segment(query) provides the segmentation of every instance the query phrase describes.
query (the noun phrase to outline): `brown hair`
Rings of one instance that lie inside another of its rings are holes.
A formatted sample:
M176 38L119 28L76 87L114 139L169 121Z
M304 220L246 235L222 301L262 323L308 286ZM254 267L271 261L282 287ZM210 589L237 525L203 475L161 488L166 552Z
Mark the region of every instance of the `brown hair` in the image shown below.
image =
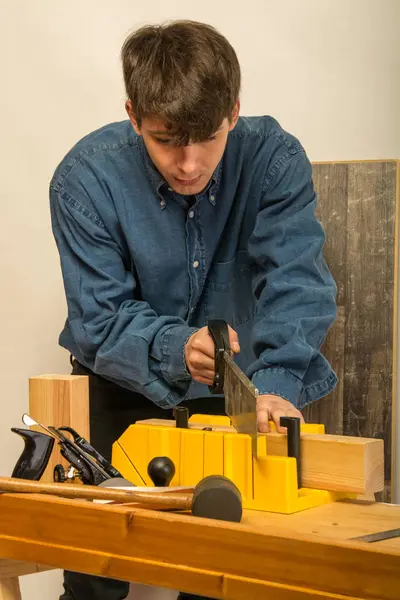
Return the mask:
M175 143L187 144L189 139L194 142L206 140L215 133L225 118L230 119L232 111L239 96L241 75L239 63L235 51L228 41L212 26L194 21L183 20L156 26L145 26L134 32L124 42L121 53L125 88L139 127L143 118L149 117L158 118L165 124Z

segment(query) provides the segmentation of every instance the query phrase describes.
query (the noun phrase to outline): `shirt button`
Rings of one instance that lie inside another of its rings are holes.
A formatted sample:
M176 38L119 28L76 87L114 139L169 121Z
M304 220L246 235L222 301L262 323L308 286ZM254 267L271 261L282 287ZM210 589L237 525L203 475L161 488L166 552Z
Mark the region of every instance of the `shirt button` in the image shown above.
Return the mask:
M164 208L166 204L165 200L161 200L160 203L160 207L163 208Z
M197 260L193 262L193 267L196 268L199 266L199 260L198 262Z
M210 200L213 201L215 200L215 196L214 195L210 195Z
M170 187L168 187L168 191L172 192L172 188Z
M194 216L194 212L192 209L188 214L189 218L193 218Z

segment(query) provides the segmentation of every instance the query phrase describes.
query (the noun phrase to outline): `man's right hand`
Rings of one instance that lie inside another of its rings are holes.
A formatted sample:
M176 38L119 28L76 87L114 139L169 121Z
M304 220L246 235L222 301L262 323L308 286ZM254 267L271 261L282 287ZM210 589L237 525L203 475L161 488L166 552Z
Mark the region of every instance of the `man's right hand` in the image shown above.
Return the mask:
M203 327L193 334L186 343L184 351L186 364L189 371L194 380L200 383L208 385L212 385L214 380L215 370L215 347L214 342L209 332L208 327ZM237 333L228 325L229 339L232 353L240 353L240 347Z

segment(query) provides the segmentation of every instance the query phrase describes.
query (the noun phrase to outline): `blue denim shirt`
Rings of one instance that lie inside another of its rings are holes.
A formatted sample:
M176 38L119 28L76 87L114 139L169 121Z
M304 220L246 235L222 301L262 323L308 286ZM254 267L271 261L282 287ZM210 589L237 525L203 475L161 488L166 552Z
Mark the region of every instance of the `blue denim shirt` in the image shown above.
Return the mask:
M50 183L50 202L53 231L59 252L68 308L67 319L59 341L79 362L105 378L143 394L165 409L189 398L209 395L208 387L193 381L184 362L184 345L191 334L215 317L225 319L238 333L241 351L236 360L260 392L278 394L300 408L332 391L338 379L319 349L336 315L336 287L323 256L325 233L315 214L317 198L313 185L311 165L299 140L283 130L275 119L267 117L241 117L228 138L226 149L208 185L189 209L185 197L173 192L152 163L142 139L134 131L129 121L112 123L80 139L58 166Z

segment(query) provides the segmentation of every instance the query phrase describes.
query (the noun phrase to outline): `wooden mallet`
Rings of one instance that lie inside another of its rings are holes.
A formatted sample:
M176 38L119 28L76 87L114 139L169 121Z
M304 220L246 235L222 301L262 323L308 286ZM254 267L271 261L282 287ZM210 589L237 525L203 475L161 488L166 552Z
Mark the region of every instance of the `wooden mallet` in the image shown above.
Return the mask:
M75 499L94 500L99 500L122 503L134 503L141 507L156 510L166 510L189 511L195 516L237 522L241 522L242 512L242 500L240 492L233 482L224 476L216 475L203 478L194 488L192 492L176 493L172 490L164 492L152 492L116 489L105 487L64 483L49 483L13 478L0 477L0 492L23 493L43 494Z

